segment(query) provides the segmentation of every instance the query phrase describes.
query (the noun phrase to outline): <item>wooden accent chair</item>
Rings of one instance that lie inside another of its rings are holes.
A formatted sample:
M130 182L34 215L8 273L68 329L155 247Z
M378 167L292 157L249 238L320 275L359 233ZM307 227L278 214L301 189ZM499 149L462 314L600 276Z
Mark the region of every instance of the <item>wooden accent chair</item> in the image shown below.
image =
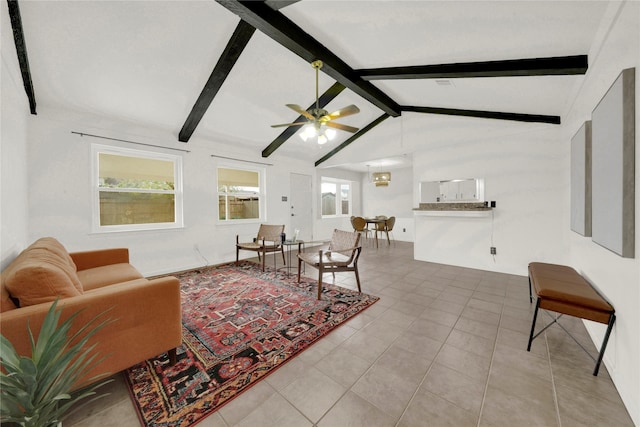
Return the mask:
M258 253L258 257L262 264L262 271L265 272L266 254L269 253L280 251L282 255L283 261L286 264L283 246L281 240L281 234L284 230L285 225L277 225L261 224L256 238L252 242L240 243L238 234L236 237L236 265L239 261L239 251L244 250L253 251Z
M298 284L300 281L300 275L301 267L303 262L317 268L319 272L318 279L318 299L321 299L323 274L330 271L335 277L335 272L350 271L354 271L359 292L361 292L361 288L357 264L361 250L360 239L360 233L344 231L335 229L327 251L319 250L319 253L298 253Z

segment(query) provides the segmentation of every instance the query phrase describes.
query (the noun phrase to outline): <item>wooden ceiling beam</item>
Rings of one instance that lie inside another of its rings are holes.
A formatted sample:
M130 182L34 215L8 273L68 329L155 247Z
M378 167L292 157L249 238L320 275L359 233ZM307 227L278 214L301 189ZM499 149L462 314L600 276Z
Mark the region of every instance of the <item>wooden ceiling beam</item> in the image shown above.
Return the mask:
M560 124L562 119L558 116L526 114L489 111L457 109L433 107L401 106L403 112L411 112L457 116L471 117L489 119L506 120L524 122L533 122L551 124Z
M301 128L298 126L289 126L271 143L262 152L262 157L268 157L287 140L297 132ZM345 86L340 83L336 82L320 96L318 102L320 108L323 108L345 89ZM309 120L300 114L292 123L301 122L305 122ZM307 109L307 111L316 107L316 103L314 101Z
M180 129L178 140L187 143L214 99L235 64L254 33L256 28L241 20L238 24L210 76L196 101L181 130Z
M569 56L492 61L413 66L376 68L372 69L361 69L355 71L365 80L423 79L452 78L495 77L530 76L557 75L572 75L585 74L588 68L588 59L587 55Z
M362 79L354 70L327 48L280 12L274 10L263 2L257 1L235 0L215 0L220 4L292 52L310 63L316 60L322 60L324 64L322 71L352 91L379 108L387 114L394 117L400 115L400 109L397 103L374 85Z
M368 132L376 126L391 116L385 113L370 123L348 139L332 150L324 156L315 162L316 167L327 160L332 157L340 151L359 138Z
M185 122L179 134L179 141L187 143L218 92L233 67L255 31L254 27L241 20L237 26L222 54ZM280 9L301 0L267 0L266 3L271 9Z
M8 0L9 15L13 32L14 41L15 45L24 86L28 99L31 114L36 115L36 102L28 58L26 43L25 41L19 5L17 0Z

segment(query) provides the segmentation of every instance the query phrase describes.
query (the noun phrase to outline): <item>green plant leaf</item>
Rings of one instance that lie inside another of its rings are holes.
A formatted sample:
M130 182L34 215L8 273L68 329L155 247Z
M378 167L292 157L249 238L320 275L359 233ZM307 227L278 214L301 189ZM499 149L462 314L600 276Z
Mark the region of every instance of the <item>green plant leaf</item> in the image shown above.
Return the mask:
M25 426L41 427L55 425L76 402L96 394L97 389L108 381L94 385L80 392L71 394L73 387L105 358L95 353L95 344L89 345L89 340L99 330L109 324L111 320L103 318L105 311L78 328L76 332L71 335L72 324L80 312L74 313L60 324L62 309L56 309L58 301L54 301L46 314L36 341L28 322L27 331L31 346L32 358L18 356L14 347L4 336L0 336L0 416L0 422L10 421ZM97 375L90 379L97 381L107 375Z
M0 336L0 363L3 368L9 372L17 367L19 363L19 356L10 341L3 336Z

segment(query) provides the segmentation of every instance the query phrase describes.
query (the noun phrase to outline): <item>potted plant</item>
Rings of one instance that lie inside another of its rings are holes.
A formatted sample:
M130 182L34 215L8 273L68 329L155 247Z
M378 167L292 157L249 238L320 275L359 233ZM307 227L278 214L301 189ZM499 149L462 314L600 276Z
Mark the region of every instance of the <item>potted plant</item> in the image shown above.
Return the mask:
M31 357L21 356L17 353L13 345L4 336L0 336L0 415L0 421L27 427L43 427L60 426L63 419L72 405L81 400L96 394L96 389L110 381L105 381L71 394L72 386L104 358L97 359L97 354L90 354L96 344L87 345L89 339L110 321L99 319L104 313L96 317L69 336L72 324L78 313L74 314L59 325L61 310L56 310L57 302L55 300L45 317L36 342L28 324L27 329L31 344ZM106 375L90 378L92 383Z

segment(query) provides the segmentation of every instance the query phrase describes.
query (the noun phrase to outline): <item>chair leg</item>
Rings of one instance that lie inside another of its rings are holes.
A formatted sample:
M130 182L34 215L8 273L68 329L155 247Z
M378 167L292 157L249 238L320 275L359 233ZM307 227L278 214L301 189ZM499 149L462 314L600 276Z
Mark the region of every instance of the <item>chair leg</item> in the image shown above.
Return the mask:
M319 300L321 299L322 289L323 269L321 262L318 267L319 272L318 285L318 292L317 299Z
M266 256L266 251L263 250L262 257L262 271L265 272Z
M361 292L361 286L359 277L359 273L357 267L354 270L355 275L358 288L358 291Z
M240 264L239 263L239 247L236 247L236 265Z
M170 366L174 366L177 362L177 349L175 348L168 350L168 353Z
M286 265L286 263L284 249L282 246L281 249L282 257L284 265ZM291 250L291 247L288 249Z
M298 263L297 276L297 282L300 283L301 273L301 267L302 261L299 257L298 259Z

